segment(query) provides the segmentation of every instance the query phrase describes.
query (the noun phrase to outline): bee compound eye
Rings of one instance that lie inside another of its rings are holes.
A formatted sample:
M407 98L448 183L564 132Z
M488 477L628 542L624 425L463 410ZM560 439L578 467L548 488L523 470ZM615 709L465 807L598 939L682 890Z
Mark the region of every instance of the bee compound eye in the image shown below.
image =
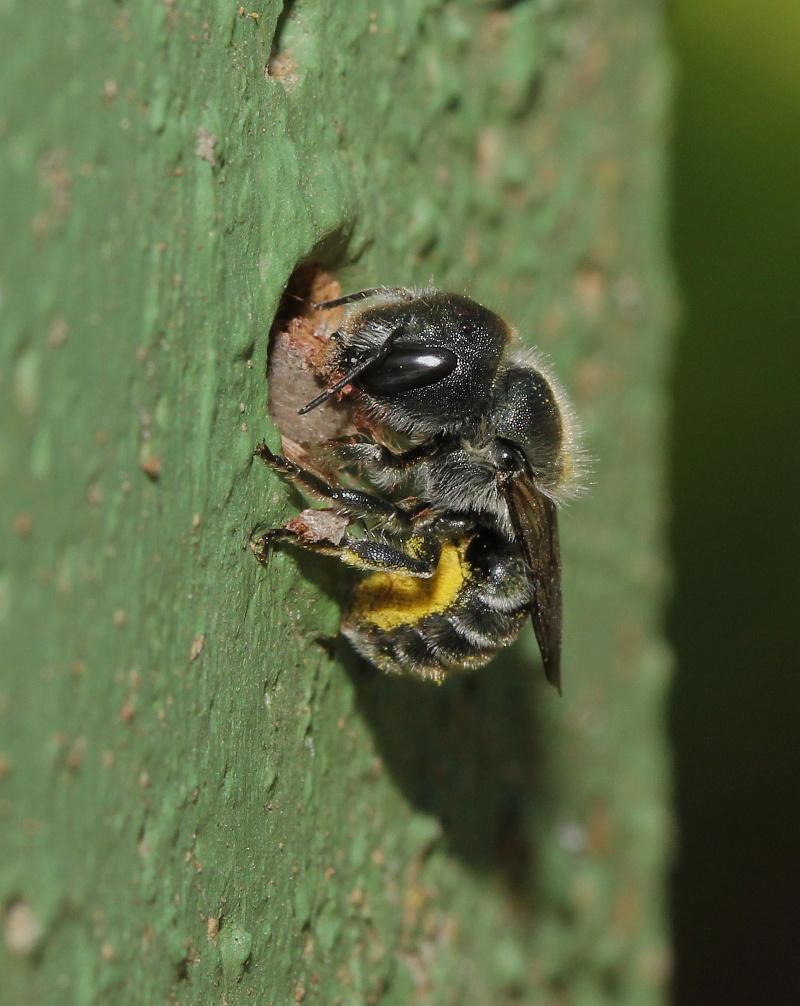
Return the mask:
M498 468L504 472L512 472L521 471L525 466L525 460L520 450L510 443L501 440L497 442L495 452L495 462Z
M432 348L415 345L394 345L383 359L368 367L360 374L356 383L366 392L380 395L420 389L436 383L444 379L454 372L458 363L458 358L451 350L444 348Z

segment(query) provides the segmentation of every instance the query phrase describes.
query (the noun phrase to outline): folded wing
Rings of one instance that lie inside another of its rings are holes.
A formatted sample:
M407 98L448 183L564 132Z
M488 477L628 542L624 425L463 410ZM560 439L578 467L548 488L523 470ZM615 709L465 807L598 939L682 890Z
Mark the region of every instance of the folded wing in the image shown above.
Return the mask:
M515 535L526 562L533 598L531 615L547 679L561 694L561 651L562 617L561 568L556 506L550 499L541 493L529 479L519 478L510 482L504 490Z

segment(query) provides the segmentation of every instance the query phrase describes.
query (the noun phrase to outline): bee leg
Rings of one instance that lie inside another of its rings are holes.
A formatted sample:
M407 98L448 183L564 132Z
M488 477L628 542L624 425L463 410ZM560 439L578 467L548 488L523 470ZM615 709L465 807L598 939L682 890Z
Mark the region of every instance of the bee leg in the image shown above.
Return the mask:
M424 443L401 452L394 452L386 446L373 442L351 442L330 440L319 448L321 456L332 456L346 465L362 464L382 473L388 471L399 475L430 457L433 452L432 443Z
M256 559L263 565L268 565L271 548L273 544L285 539L294 540L297 536L287 529L282 527L269 529L259 534L262 525L257 525L250 538L250 547Z
M311 495L335 504L337 509L349 513L353 518L378 517L388 524L412 533L402 544L391 544L367 536L359 537L345 535L337 543L321 537L310 538L292 525L268 530L253 540L251 546L259 562L266 563L272 544L285 541L318 553L334 557L345 564L362 570L396 572L415 577L428 578L435 572L441 551L440 538L429 528L414 527L416 515L374 494L339 486L333 486L286 458L274 455L265 444L260 444L254 453L278 472L290 479Z
M327 483L319 477L286 458L272 454L266 444L262 443L256 449L255 454L281 474L290 479L313 497L334 503L338 508L359 517L365 516L378 517L395 526L410 527L412 522L410 515L400 507L374 494L341 486L334 486Z
M284 541L322 555L330 556L351 567L372 572L394 572L417 578L428 578L435 572L441 551L441 545L437 537L427 531L414 535L401 547L366 537L344 536L338 544L320 539L309 540L290 527L283 527L270 530L251 542L251 546L256 557L262 564L266 564L272 545Z
M413 535L408 541L399 546L366 537L361 538L347 537L342 542L342 551L338 557L346 564L362 570L374 572L394 572L418 578L428 578L436 571L441 553L441 543L438 537L427 531Z

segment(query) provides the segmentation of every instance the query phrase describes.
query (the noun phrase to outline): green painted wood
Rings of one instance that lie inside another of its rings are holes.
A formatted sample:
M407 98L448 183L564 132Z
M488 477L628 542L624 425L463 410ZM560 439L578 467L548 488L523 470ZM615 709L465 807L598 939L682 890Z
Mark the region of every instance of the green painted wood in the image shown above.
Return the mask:
M0 1003L75 1003L582 1004L661 1002L669 962L662 911L669 832L663 702L670 661L661 641L664 393L670 290L663 254L664 129L669 77L658 5L627 0L445 3L437 0L266 3L237 14L237 4L196 0L137 3L78 0L43 8L10 0L0 3L0 295L0 646L0 899L4 907ZM487 671L440 687L383 678L341 649L333 660L322 643L337 628L336 569L284 551L264 571L243 546L257 519L283 520L298 499L250 456L257 439L270 436L264 375L270 320L292 269L309 256L336 270L345 286L426 282L468 292L504 313L550 354L575 396L597 464L593 492L563 517L566 587L565 698L544 686L531 633Z

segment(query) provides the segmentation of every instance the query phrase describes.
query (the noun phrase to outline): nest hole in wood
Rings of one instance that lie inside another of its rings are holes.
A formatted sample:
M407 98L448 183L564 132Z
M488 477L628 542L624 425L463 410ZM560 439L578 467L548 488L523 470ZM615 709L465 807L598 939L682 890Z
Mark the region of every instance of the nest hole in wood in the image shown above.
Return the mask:
M331 338L343 316L343 308L319 310L313 305L340 297L341 286L333 273L319 265L302 265L294 271L281 298L271 331L267 372L270 416L282 434L282 450L286 456L305 466L320 467L311 460L313 448L329 440L350 436L354 433L353 408L339 396L333 397L305 415L299 415L297 411L318 396L324 389Z

